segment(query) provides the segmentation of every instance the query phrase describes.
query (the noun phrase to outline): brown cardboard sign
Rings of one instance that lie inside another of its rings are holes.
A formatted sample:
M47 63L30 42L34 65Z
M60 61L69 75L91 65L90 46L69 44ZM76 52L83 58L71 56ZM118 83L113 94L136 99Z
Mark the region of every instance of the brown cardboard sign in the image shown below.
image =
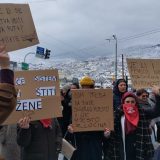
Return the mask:
M15 4L7 3L9 4L3 3L1 3L0 6L0 45L6 45L6 50L9 51L13 51L19 49L25 48L39 43L39 42L36 31L33 21L30 9L28 4Z
M128 70L131 78L132 83L134 88L138 89L139 88L150 88L154 85L160 85L160 59L127 59Z
M15 74L15 84L17 88L18 92L17 97L18 95L17 105L15 109L9 117L4 123L5 124L12 124L17 123L17 121L21 118L25 116L30 116L32 120L37 120L47 118L57 117L61 117L62 115L60 106L61 106L60 94L59 83L58 70L34 70L30 71L16 71Z
M73 127L75 132L84 131L102 131L106 128L113 130L114 126L113 113L113 100L112 89L80 89L78 90L72 90L72 121Z

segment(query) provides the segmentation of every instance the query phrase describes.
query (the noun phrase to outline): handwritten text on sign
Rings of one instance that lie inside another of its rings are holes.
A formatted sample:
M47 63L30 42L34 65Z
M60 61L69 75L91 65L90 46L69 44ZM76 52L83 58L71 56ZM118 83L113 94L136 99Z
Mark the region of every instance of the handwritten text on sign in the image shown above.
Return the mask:
M75 131L89 131L104 130L105 127L109 128L113 130L113 105L112 90L110 89L90 89L86 90L82 89L83 90L72 90L72 118L73 126Z
M7 4L0 4L0 44L6 45L6 47L7 51L11 51L27 47L34 45L38 43L39 43L35 28L31 14L28 4L13 4L9 3Z
M129 72L134 88L150 88L154 85L160 85L160 59L127 59L128 68Z

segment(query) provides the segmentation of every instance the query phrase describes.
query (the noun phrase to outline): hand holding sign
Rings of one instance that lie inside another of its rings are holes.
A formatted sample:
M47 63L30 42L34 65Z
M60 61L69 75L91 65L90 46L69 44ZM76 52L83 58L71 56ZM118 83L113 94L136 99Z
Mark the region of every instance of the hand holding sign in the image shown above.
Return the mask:
M159 86L155 86L155 84L152 88L152 92L157 95L160 95L160 87Z
M105 128L104 131L104 135L107 139L110 135L111 133L111 130L107 128Z
M28 129L30 125L29 124L31 120L31 118L29 117L23 117L25 118L21 118L18 122L19 127L24 129Z
M74 130L72 125L71 123L68 127L69 134L70 133L74 133Z
M9 67L9 56L5 49L6 49L4 45L0 46L0 65L1 69L8 69Z

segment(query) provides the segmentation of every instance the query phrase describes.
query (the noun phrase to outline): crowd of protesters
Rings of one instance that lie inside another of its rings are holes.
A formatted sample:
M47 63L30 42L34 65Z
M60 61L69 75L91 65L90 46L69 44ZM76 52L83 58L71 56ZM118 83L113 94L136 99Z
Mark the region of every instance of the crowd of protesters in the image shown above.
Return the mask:
M160 100L159 87L155 85L152 89L152 93L149 94L146 89L138 89L135 93L127 91L128 87L127 82L123 79L118 79L114 84L113 91L114 125L114 132L104 128L104 132L91 131L89 132L75 132L74 134L74 129L71 124L68 127L68 131L74 135L76 141L76 145L77 149L72 158L73 160L77 159L78 160L103 160L101 159L108 160L142 160L140 159L148 160L152 160L154 156L155 151L153 145L154 145L151 139L151 135L152 131L150 125L151 120L156 117L160 116ZM83 77L80 81L81 89L85 88L89 89L90 88L94 89L94 81L87 77ZM156 137L156 141L159 141L158 137ZM69 118L71 123L71 117L70 118Z
M58 156L62 148L62 139L63 137L76 148L72 156L71 160L158 160L160 156L160 124L159 120L160 112L160 86L153 86L151 93L148 93L146 89L142 88L134 92L128 92L128 87L127 82L123 79L119 79L114 83L113 90L114 129L113 131L106 128L102 131L95 131L75 132L72 123L72 89L94 89L94 80L87 76L81 78L80 82L64 86L61 91L61 95L62 113L63 117L59 118L42 119L34 121L29 117L24 117L19 120L16 125L0 125L0 133L1 153L0 160L58 160ZM2 124L12 111L16 105L16 93L14 85L13 71L9 70L9 57L4 47L0 47L0 67L1 65L0 76L0 124Z

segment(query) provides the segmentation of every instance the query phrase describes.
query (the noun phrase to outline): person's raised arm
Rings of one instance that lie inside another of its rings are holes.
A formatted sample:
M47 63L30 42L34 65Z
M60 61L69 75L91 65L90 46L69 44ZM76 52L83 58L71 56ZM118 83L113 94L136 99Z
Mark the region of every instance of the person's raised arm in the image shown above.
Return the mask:
M145 112L147 120L148 119L152 119L157 117L160 116L160 87L158 86L153 86L152 88L152 92L155 97L155 103L152 104L151 107L144 108L144 112Z
M16 105L16 100L17 95L16 90L14 86L14 73L9 67L9 56L5 49L5 46L0 46L0 124L2 124L10 114L12 112Z

